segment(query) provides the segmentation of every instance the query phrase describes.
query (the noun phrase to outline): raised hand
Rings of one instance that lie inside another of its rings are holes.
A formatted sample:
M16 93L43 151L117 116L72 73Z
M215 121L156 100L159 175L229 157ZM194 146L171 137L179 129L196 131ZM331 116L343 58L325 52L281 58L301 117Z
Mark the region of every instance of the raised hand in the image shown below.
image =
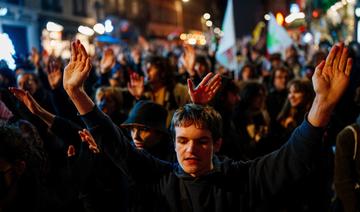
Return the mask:
M47 75L48 81L50 86L53 90L59 87L62 81L62 74L60 61L54 58L50 59L47 71Z
M130 93L133 96L137 99L140 99L144 92L144 77L139 75L140 74L135 73L131 73L130 78L130 82L127 83L127 86Z
M85 129L81 130L83 131L79 131L79 134L82 141L87 143L89 145L89 149L94 153L96 154L101 152L100 151L94 139L89 131Z
M31 54L30 58L32 63L37 67L39 66L40 62L40 55L38 51L34 46L31 51Z
M337 103L347 87L349 83L349 78L352 65L352 59L348 57L348 50L342 42L339 46L334 46L331 50L325 61L323 61L316 67L315 72L312 78L314 88L316 95L328 104L333 105Z
M52 114L39 105L38 103L32 96L29 92L22 89L17 88L13 87L10 87L9 90L12 94L28 108L30 112L42 119L48 126L51 126L55 118L55 116L56 115Z
M43 109L38 103L32 96L29 92L22 89L17 88L13 87L10 87L9 90L14 96L28 108L30 112L36 115L39 115L42 111Z
M108 50L107 48L103 54L102 58L100 62L100 71L102 74L106 73L111 70L111 68L115 62L115 56L113 50L109 48Z
M352 66L352 59L348 57L348 49L344 47L344 43L337 46L333 46L329 54L326 59L326 61L322 61L316 68L314 73L312 79L314 90L316 95L312 106L309 112L308 116L308 120L313 126L322 127L326 125L329 122L331 113L337 103L345 91L349 83L350 78L350 74Z
M218 74L208 73L199 84L196 88L193 87L195 87L193 83L190 79L187 80L188 84L188 92L192 102L196 104L199 104L204 105L209 103L215 95L221 86L221 78L220 74Z
M194 76L195 74L194 70L196 55L194 47L190 45L186 44L184 44L183 49L184 47L184 52L182 56L183 61L184 65L184 66L186 70L189 74L190 76Z
M65 89L65 90L82 89L83 89L83 85L90 72L91 68L91 63L90 58L85 49L83 45L77 40L76 42L72 42L71 47L71 58L69 63L65 68L63 76L63 85Z

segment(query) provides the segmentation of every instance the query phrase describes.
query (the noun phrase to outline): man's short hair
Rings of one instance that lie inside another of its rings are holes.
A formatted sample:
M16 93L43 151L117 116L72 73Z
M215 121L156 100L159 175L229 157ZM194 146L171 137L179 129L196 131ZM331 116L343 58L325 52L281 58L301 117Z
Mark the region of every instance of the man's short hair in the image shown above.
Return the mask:
M222 119L220 114L216 110L209 106L204 106L193 104L186 104L186 105L176 110L173 116L171 123L171 133L175 139L175 127L187 127L194 124L196 128L205 129L209 130L212 135L213 141L215 141L222 137Z

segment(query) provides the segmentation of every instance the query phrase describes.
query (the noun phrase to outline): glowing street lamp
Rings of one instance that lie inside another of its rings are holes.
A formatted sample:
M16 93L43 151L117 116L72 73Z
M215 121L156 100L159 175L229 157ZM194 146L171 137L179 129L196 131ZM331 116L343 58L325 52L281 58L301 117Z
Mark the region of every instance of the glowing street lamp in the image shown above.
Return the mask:
M211 17L212 16L208 13L205 13L204 12L203 17L205 20L209 20Z
M206 26L211 27L213 24L211 20L207 20L206 22Z
M94 30L89 27L85 26L82 26L82 25L78 27L78 31L82 34L88 36L92 36L94 34Z
M105 26L103 24L99 23L98 23L93 26L93 30L99 34L104 34L105 32Z
M64 29L62 25L55 23L50 21L50 23L49 21L46 25L46 29L50 32L60 32L64 30L62 29Z

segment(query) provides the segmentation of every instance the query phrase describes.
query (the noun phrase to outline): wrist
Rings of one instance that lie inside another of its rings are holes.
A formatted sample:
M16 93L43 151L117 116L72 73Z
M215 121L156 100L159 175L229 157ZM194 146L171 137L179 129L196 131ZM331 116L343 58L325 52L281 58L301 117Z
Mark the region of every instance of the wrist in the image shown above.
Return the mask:
M335 106L335 105L330 103L324 98L320 96L316 96L310 109L308 116L308 120L310 123L312 125L316 127L323 127L327 125L330 119L331 115L332 112Z
M65 90L68 95L71 99L73 99L80 95L81 94L85 93L84 89L82 88L84 87L71 86L67 86L63 88L65 89Z

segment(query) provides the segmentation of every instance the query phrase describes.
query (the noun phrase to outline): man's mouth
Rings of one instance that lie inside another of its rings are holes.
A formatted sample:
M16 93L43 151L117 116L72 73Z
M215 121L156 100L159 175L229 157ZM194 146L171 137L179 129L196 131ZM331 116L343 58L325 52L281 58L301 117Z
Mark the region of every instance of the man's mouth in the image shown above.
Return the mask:
M142 142L134 142L135 146L138 148L143 148L144 147L144 143Z
M200 159L196 157L189 157L185 158L185 161L189 163L196 163L200 161Z

